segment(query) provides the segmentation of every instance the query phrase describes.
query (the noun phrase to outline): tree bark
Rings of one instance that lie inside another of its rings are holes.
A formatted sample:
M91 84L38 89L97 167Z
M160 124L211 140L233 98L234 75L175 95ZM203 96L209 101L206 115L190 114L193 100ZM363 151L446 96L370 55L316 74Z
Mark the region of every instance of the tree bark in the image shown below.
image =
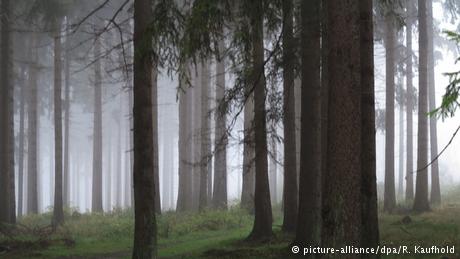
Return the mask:
M155 211L156 192L155 173L155 166L152 158L158 147L153 145L154 141L153 136L153 123L152 100L158 97L153 95L157 90L151 91L157 85L152 83L153 56L149 50L151 47L151 36L149 32L149 25L152 18L151 2L147 0L134 0L134 66L134 107L133 112L134 126L133 130L134 142L134 192L135 226L133 252L132 259L157 258L156 216Z
M103 212L103 199L102 192L103 194L102 163L102 94L102 82L100 54L101 52L101 45L100 38L97 38L95 42L94 49L94 57L96 60L94 70L95 74L94 75L95 80L94 87L94 109L93 132L93 173L92 177L93 181L92 186L92 212Z
M302 83L301 92L302 96L301 113L301 142L299 190L299 213L298 218L300 219L297 225L296 242L303 243L314 244L318 245L320 241L320 212L321 206L320 202L321 164L321 122L320 117L321 113L320 92L320 40L321 36L320 23L320 0L302 2L301 7L301 77Z
M434 39L434 28L433 17L432 0L427 0L427 30L428 46L427 44L428 52L428 79L429 111L432 111L438 107L436 107L435 88L435 76L434 45L433 43ZM435 160L431 165L431 203L434 205L439 205L441 202L441 197L438 160ZM437 120L436 116L431 116L429 121L430 125L430 157L432 161L438 154L437 131Z
M360 39L359 35L360 25L359 1L344 1L336 0L327 2L327 24L328 30L326 39L328 48L327 57L328 88L329 92L327 157L328 161L324 177L322 195L322 247L340 247L344 245L352 245L357 246L361 245L362 225L362 210L361 197L362 173L361 154L362 150L361 137L361 119L361 94ZM355 258L355 255L343 255L343 258Z
M412 97L414 96L413 79L413 69L412 36L412 26L414 21L412 17L416 15L415 12L414 0L407 0L406 39L406 48L408 53L408 57L406 59L406 117L407 122L406 135L406 180L406 190L405 195L406 201L411 201L414 197L413 174L413 112L414 106Z
M2 16L1 17L1 38L0 43L1 47L0 92L0 122L2 126L0 129L0 210L0 222L15 223L15 204L10 201L14 198L14 184L10 185L14 182L14 160L13 149L14 151L14 136L11 131L11 125L13 117L13 109L12 105L13 89L10 79L10 55L10 28L9 24L10 6L10 0L2 0L1 5Z
M202 211L208 206L208 176L212 173L210 170L211 161L210 128L209 105L209 66L206 59L201 62L201 106L201 117L200 134L200 138L201 158L199 162L200 168L200 175L199 198L199 210Z
M417 140L418 142L417 163L416 186L415 196L413 209L418 212L429 211L428 192L428 173L426 168L422 170L421 169L427 165L428 147L428 121L427 117L428 107L427 99L428 87L428 66L427 68L428 50L427 25L426 0L418 0L419 33L419 98L418 121L418 136Z
M153 126L152 124L153 132L153 146L156 147L153 151L153 157L155 177L155 191L156 189L155 198L155 211L157 214L161 214L161 201L159 183L159 163L158 140L158 92L157 88L158 84L158 68L156 63L152 63L152 106Z
M64 110L65 114L64 121L64 160L63 183L63 196L64 206L67 207L70 205L70 180L69 172L70 162L69 160L70 156L69 149L70 121L70 36L67 34L65 44L65 59L64 63L65 83L65 93Z
M55 182L54 201L53 218L52 223L53 227L56 227L64 222L63 203L63 198L62 157L62 99L61 95L62 89L62 72L61 49L61 36L60 32L61 24L60 18L55 21L54 36L54 123L55 157Z
M227 146L228 142L226 117L226 113L218 110L215 116L215 147L214 170L213 206L215 208L227 209ZM219 55L216 59L216 104L220 103L225 97L225 61L223 54L225 47L224 39L220 39L218 43Z
M26 96L25 92L26 88L25 83L21 85L20 94L19 129L18 164L18 216L22 216L24 212L23 207L24 195L23 197L24 189L24 169L25 137L25 131L24 127L25 119L25 100ZM21 78L24 74L24 69L21 69ZM30 69L29 72L30 74Z
M396 34L395 29L395 19L392 14L386 14L385 19L385 37L384 41L385 45L386 57L385 61L386 63L386 88L385 111L385 184L384 193L384 211L391 212L396 206L395 186L394 153L394 144L395 140L394 131L395 119L394 115L395 101L394 97L395 91L395 50L396 46L395 39Z
M362 218L361 223L362 227L361 240L361 246L366 248L377 247L379 243L378 210L377 203L376 168L376 151L375 128L375 103L374 80L374 58L372 0L360 0L360 8L361 26L360 31L361 35L360 39L361 59L361 105L362 116L361 120L362 130L361 142L362 146L361 156L361 172ZM379 258L379 255L368 255L363 256L363 258Z
M248 239L259 240L269 239L272 235L272 213L270 195L268 173L267 148L266 112L265 105L266 93L265 89L266 85L264 70L263 18L263 0L258 0L249 4L251 12L250 16L251 26L252 56L252 71L250 81L254 88L254 133L255 155L255 180L254 203L254 209L255 215L253 228Z
M283 119L284 133L284 171L283 194L283 221L282 230L286 232L294 232L296 228L297 220L298 199L297 178L297 168L296 141L295 108L296 102L294 92L294 63L295 59L293 29L293 0L285 0L283 3L284 30L283 39L283 92L283 107L284 115Z

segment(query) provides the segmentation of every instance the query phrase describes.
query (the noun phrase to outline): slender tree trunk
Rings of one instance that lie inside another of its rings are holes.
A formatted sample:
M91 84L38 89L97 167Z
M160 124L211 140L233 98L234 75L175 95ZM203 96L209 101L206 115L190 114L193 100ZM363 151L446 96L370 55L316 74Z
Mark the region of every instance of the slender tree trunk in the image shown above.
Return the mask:
M22 216L24 212L23 209L23 195L24 189L23 191L24 183L24 159L25 147L24 149L25 143L25 131L24 127L25 119L25 100L26 96L25 91L26 88L25 83L21 85L20 94L19 129L18 164L18 216ZM24 72L21 68L21 78L24 74ZM29 72L30 74L30 69Z
M120 112L120 116L117 119L117 140L116 157L116 161L117 169L116 167L117 177L117 185L116 183L117 189L116 193L117 200L116 204L118 208L122 208L123 206L123 195L122 197L123 189L123 180L122 159L122 143L121 145L122 136L121 129L123 116L122 118L122 112ZM122 97L120 94L120 107L122 107ZM129 183L124 183L127 184Z
M107 130L106 133L107 133L107 137L106 139L108 143L107 142L106 159L106 192L105 190L106 196L106 203L107 211L112 211L112 180L113 176L112 171L112 157L111 159L112 153L112 143L111 130Z
M403 197L404 189L404 105L403 103L399 103L399 147L398 158L399 156L398 169L399 172L398 177L398 197ZM399 91L401 94L404 90L403 89L403 79L402 77L398 77L398 83Z
M319 0L312 1L303 1L301 7L301 22L302 26L301 37L301 62L302 66L301 70L302 90L301 119L301 148L299 190L299 213L298 218L300 219L297 225L296 242L312 244L319 244L320 240L320 203L319 194L321 190L319 187L321 182L321 122L320 118L321 112L320 93L321 95L320 82L320 2Z
M266 93L265 89L266 85L264 70L263 18L263 0L258 0L249 4L251 8L250 18L252 29L251 33L252 49L252 72L250 80L254 87L254 133L255 155L255 180L254 203L254 209L255 215L253 228L249 238L257 240L270 238L272 234L272 212L270 196L268 173L267 148L266 112L265 105Z
M269 164L269 172L270 178L269 176L270 181L269 181L271 201L273 205L277 203L277 146L276 141L274 137L271 138L270 139L270 149L272 154L270 155ZM276 134L276 126L274 125L272 126L274 133L272 134Z
M178 190L177 211L181 212L186 210L186 197L188 194L188 184L187 180L190 173L187 169L188 168L187 153L187 147L186 143L188 142L187 137L187 131L189 128L187 116L188 100L188 96L190 91L185 91L184 79L181 79L180 82L181 86L179 96L179 137L178 141L179 157L179 167L178 171L179 177Z
M155 191L156 189L155 198L155 211L157 214L161 214L161 201L159 183L159 164L158 141L158 94L157 90L158 74L158 68L155 62L152 66L152 106L153 126L152 124L153 132L153 146L155 147L153 150L153 157L155 177Z
M152 18L151 2L147 0L135 0L134 3L134 70L134 130L134 186L135 230L134 234L133 259L157 258L157 240L156 233L155 196L157 192L156 187L155 178L155 165L152 158L158 147L153 145L154 141L153 136L153 123L152 100L158 97L153 95L156 91L151 89L157 86L152 83L152 78L153 58L148 50L151 45L150 42L149 25Z
M65 114L64 121L64 160L63 183L63 196L64 206L68 207L70 203L70 187L69 164L70 152L69 144L70 122L70 36L67 36L65 43L65 59L64 63L65 83L65 93L64 110Z
M428 79L429 111L432 111L438 107L436 107L435 88L435 76L434 45L433 43L434 39L434 30L433 15L432 0L427 0L427 33L428 43L427 47L428 55ZM435 160L431 166L431 203L434 205L439 205L441 202L441 198L438 160ZM437 120L436 116L431 116L429 121L430 125L430 157L432 161L438 154L437 131Z
M215 115L215 147L214 170L213 208L227 209L227 146L228 142L226 116L226 111L219 111L219 109ZM216 104L220 103L225 97L225 60L223 56L225 48L225 43L224 39L220 39L218 43L219 55L216 59Z
M93 155L92 198L92 212L103 212L103 194L102 163L102 101L102 82L100 54L101 52L101 45L100 38L97 38L95 42L94 51L94 58L98 60L96 60L94 70L95 74L94 95L94 109L93 132Z
M199 200L199 210L201 211L205 209L208 205L208 175L211 173L209 169L209 165L211 165L210 152L210 129L209 106L209 94L210 90L209 81L209 66L207 60L203 60L201 63L201 79L199 83L201 84L201 108L200 112L201 116L200 137L201 159L199 160L200 172Z
M327 2L327 40L328 51L327 58L328 88L329 92L327 157L328 161L324 177L322 195L322 247L340 247L346 245L359 246L361 243L362 225L361 183L362 185L361 162L362 145L361 140L361 97L361 76L360 59L361 53L359 32L360 28L360 18L359 1L345 1L337 0ZM342 255L343 258L355 258L355 255Z
M64 222L63 205L63 192L62 157L62 99L61 95L62 89L62 77L61 44L61 35L60 33L61 23L60 19L55 21L54 50L54 123L55 157L55 185L54 198L53 221L53 226L56 227Z
M395 91L395 50L396 46L395 39L396 34L395 29L395 20L392 14L387 14L385 18L385 33L386 69L386 85L385 118L385 177L384 200L384 210L390 212L395 208L396 204L395 187L394 156L394 144L395 140L394 133L395 124L394 113L395 101L394 97Z
M294 63L295 55L293 45L294 45L293 28L293 0L285 0L283 3L283 15L284 19L283 50L284 61L283 74L283 105L284 115L283 119L284 133L284 172L283 195L283 223L282 230L286 232L294 232L296 228L297 218L298 193L297 184L297 175L296 138L296 134L292 134L297 132L295 123L296 117L295 110L296 100L294 92Z
M427 27L426 0L418 0L419 33L419 97L418 120L418 144L416 186L415 196L413 209L418 212L429 211L428 192L428 173L426 168L422 170L421 169L427 165L428 145L428 121L427 117L428 107L427 99L428 87L428 69L427 65L428 54L427 49L428 51Z
M413 173L413 111L414 107L413 102L414 91L413 86L413 65L412 42L412 33L413 17L415 17L415 11L414 0L407 0L406 39L406 48L408 53L408 57L406 59L406 117L407 122L406 135L406 180L406 200L409 201L414 198Z
M375 103L374 80L373 21L372 0L360 0L360 10L361 24L360 31L361 35L360 39L361 59L361 106L362 116L361 121L362 127L361 134L361 176L362 214L361 224L362 228L361 239L361 246L368 248L377 247L379 243L378 212L377 201L376 170L376 152L375 129ZM368 255L363 256L363 258L379 258L379 255Z

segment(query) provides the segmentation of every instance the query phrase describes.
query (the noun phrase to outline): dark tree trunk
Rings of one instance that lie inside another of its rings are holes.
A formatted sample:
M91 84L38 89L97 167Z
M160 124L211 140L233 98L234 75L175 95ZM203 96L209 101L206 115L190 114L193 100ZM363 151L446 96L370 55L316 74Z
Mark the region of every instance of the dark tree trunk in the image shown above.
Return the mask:
M218 111L215 115L215 147L214 170L213 206L215 208L227 209L227 147L228 141L226 121L226 112ZM219 57L216 58L216 103L220 103L225 97L225 61L223 54L225 47L224 39L220 39L218 43L219 53Z
M254 104L254 96L251 92L247 97L246 103L244 109L244 135L243 158L243 169L241 201L241 207L251 213L254 213L254 196L255 180L254 147ZM247 87L247 92L251 87L249 84Z
M156 221L155 206L156 197L155 168L154 162L152 158L158 147L153 145L153 123L152 100L158 98L152 94L157 90L152 91L152 87L156 87L156 83L152 85L152 78L153 58L148 50L151 45L150 42L149 26L152 16L151 3L147 0L134 0L134 7L134 73L134 107L133 111L134 127L134 193L135 223L134 242L132 258L157 258L157 252Z
M96 60L94 70L95 74L94 95L94 104L93 137L93 159L92 192L92 212L103 212L103 195L102 197L103 190L102 167L102 89L101 60L100 62L101 45L100 38L97 38L95 42L94 49L94 57Z
M361 143L361 170L362 220L361 246L368 248L377 247L379 243L378 212L377 203L376 170L376 153L375 130L375 104L374 81L373 22L372 9L372 0L360 0L360 10L361 24L360 31L361 35L360 39L361 59L361 117L362 128ZM379 258L379 255L372 256L366 255L365 258Z
M61 36L60 32L61 24L60 18L55 21L54 36L54 123L55 157L55 185L54 198L53 221L53 226L56 227L64 222L63 205L63 192L62 157L62 99L61 95L62 89L62 81L61 42Z
M390 212L395 208L396 204L395 188L394 151L394 146L395 138L394 134L395 128L395 120L394 116L395 100L394 96L395 92L395 50L396 46L395 39L396 34L395 29L395 17L391 14L387 14L385 18L385 42L386 60L385 58L386 66L385 74L386 76L386 88L385 111L385 177L384 200L384 210Z
M293 30L293 0L285 0L283 4L284 30L283 39L283 92L284 90L283 102L284 118L283 116L284 136L284 172L283 195L283 223L282 230L286 232L294 232L296 228L297 218L298 199L297 182L297 170L296 165L297 161L296 152L296 134L292 134L296 132L295 117L295 111L294 78L294 58L295 60Z
M249 238L256 240L271 238L272 232L272 215L269 186L268 172L267 149L266 111L265 106L266 92L265 90L266 84L264 72L264 55L263 32L263 0L258 0L249 4L251 12L250 17L251 24L252 58L252 64L251 83L254 87L254 133L255 155L255 180L254 203L254 209L255 215L253 228Z
M434 35L433 30L434 30L433 15L432 0L427 0L427 32L428 44L427 48L428 56L428 93L429 111L432 111L438 107L436 107L435 92L435 75L434 71L435 67L434 54L434 47L433 43L434 39ZM431 203L434 205L439 205L441 202L441 193L440 188L439 169L438 160L435 160L431 166ZM438 154L437 131L437 120L436 116L431 116L429 121L430 125L430 157L432 161Z
M427 116L428 108L427 98L428 90L428 71L427 62L428 56L427 47L428 49L427 27L426 0L418 0L419 33L419 98L418 121L417 167L415 196L413 209L418 212L429 211L428 192L428 175L427 168L420 170L427 165L428 147L428 120Z
M328 49L327 58L328 88L329 92L327 157L328 161L324 177L322 195L322 247L340 247L344 245L353 245L358 247L361 243L362 215L361 192L362 177L361 170L361 154L362 148L361 141L361 123L356 123L361 121L361 96L360 39L359 35L360 27L360 18L359 1L343 1L337 0L327 2L327 43ZM344 255L343 258L355 258L354 255Z
M413 111L414 107L413 100L414 93L413 82L413 65L412 42L412 26L414 21L412 17L416 17L415 11L414 0L407 0L406 39L406 47L408 55L406 59L406 118L407 122L406 135L406 180L406 200L409 201L414 198L413 171Z
M1 5L1 9L2 13L1 18L1 39L0 43L1 47L0 92L0 122L2 126L0 129L0 210L0 222L15 223L14 183L14 157L13 153L14 145L14 136L11 131L11 125L13 117L13 109L12 105L13 89L10 80L10 39L9 24L10 4L10 0L2 0Z
M298 218L300 219L297 225L296 242L312 244L319 244L320 240L320 195L321 189L319 188L321 181L321 127L320 114L321 114L320 91L320 0L304 1L301 6L301 62L302 66L301 71L302 88L301 121L301 142L299 190L299 213Z

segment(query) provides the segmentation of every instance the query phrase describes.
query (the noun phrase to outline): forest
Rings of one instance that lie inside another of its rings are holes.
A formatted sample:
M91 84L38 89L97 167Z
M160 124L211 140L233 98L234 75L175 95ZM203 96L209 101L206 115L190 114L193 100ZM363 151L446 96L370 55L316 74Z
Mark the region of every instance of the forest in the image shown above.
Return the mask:
M298 258L460 258L460 160L459 123L455 118L460 102L460 0L0 0L0 258Z

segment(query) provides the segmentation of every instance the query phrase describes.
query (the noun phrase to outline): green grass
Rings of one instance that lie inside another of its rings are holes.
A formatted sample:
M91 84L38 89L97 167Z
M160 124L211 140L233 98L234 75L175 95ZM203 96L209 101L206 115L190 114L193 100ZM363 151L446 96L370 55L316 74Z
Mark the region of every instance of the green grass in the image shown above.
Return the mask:
M253 220L252 216L235 207L227 211L206 211L202 213L178 213L168 212L158 217L159 257L164 258L284 258L290 255L288 246L293 237L281 233L280 226L282 221L279 207L275 207L273 228L275 235L272 241L262 244L244 242L250 232ZM119 211L108 214L77 214L66 211L66 224L56 232L41 241L37 234L48 231L44 226L49 225L51 213L30 216L20 219L20 229L29 229L15 236L16 243L11 243L15 248L13 253L9 253L5 258L130 258L133 238L133 212L129 210ZM414 245L435 246L455 245L460 252L460 205L447 197L443 206L434 209L430 213L418 214L408 213L404 206L395 214L387 214L381 213L379 225L382 246L393 247L400 245L407 245L411 251ZM441 255L419 256L408 255L404 256L384 256L384 258L442 258ZM411 222L406 224L401 221L406 216L410 216ZM7 239L0 235L0 244ZM445 258L458 258L458 251L456 257Z

